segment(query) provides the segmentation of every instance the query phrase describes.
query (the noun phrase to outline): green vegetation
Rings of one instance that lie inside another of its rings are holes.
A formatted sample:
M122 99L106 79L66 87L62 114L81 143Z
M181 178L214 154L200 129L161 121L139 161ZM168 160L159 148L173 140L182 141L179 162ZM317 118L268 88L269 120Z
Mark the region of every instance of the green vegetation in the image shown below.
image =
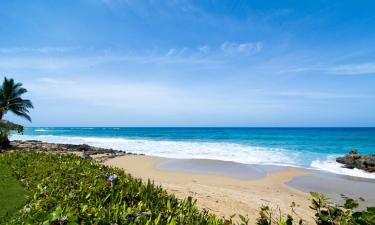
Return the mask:
M168 195L166 191L154 185L149 181L146 185L140 180L125 174L122 170L106 167L90 160L86 160L74 155L66 155L30 152L12 152L0 154L0 164L10 166L13 173L33 196L22 210L4 219L1 224L133 224L224 224L223 220L197 208L194 201L190 198L181 201L172 195Z
M368 207L365 211L356 210L359 205L354 199L347 198L343 206L337 205L330 201L326 195L317 193L315 192L311 192L312 200L312 205L309 207L315 211L315 221L317 225L375 225L375 207ZM279 214L272 211L269 207L266 206L261 208L260 217L257 221L257 225L273 225L271 224L280 225L305 224L305 223L301 218L296 221L291 215L287 215L285 219ZM295 206L292 204L292 208Z
M375 224L375 207L369 207L364 211L354 211L360 205L352 199L348 198L343 206L336 206L334 203L330 202L326 195L323 195L318 193L312 192L311 194L313 198L312 203L310 207L316 211L316 218L317 224L327 225L332 224L341 224L345 225L358 224Z
M144 183L139 179L134 178L121 170L104 166L94 161L81 158L71 154L56 154L37 152L32 151L28 152L21 152L9 152L0 154L0 169L12 173L23 185L25 189L31 193L26 203L23 207L18 203L16 208L23 208L0 219L0 224L67 224L71 225L78 224L172 224L196 224L229 225L234 224L233 217L228 220L223 219L204 211L199 210L191 197L184 200L179 200L173 195L168 195L166 191L150 182ZM326 225L366 225L375 224L375 207L369 208L364 211L354 211L358 205L353 199L347 199L345 205L337 206L332 203L323 195L312 193L313 200L311 207L316 213L315 219L317 224ZM274 213L267 207L262 207L257 224L262 225L280 225L305 224L301 219L295 219L289 215L284 218L281 214ZM248 224L247 217L239 216L240 224ZM17 195L5 189L3 195ZM7 175L6 180L15 179Z
M27 200L28 195L17 179L13 176L11 172L9 167L5 164L0 164L0 218L7 215L7 214L11 214L15 212L24 206Z
M33 104L30 100L24 99L20 97L28 91L22 87L22 83L15 83L13 79L8 79L5 77L3 82L0 88L0 148L5 148L9 147L9 140L8 138L10 131L15 130L19 132L24 128L20 125L14 124L3 120L4 115L9 111L19 116L31 121L29 114L29 110L27 109L33 108Z

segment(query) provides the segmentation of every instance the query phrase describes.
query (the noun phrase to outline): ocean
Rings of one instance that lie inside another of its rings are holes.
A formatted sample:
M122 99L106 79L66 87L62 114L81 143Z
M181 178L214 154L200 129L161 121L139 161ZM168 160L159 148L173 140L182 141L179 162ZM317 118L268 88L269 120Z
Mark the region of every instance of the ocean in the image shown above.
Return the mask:
M13 134L10 139L17 140L37 140L54 143L84 144L136 153L172 158L214 159L249 164L289 166L324 171L338 174L375 179L375 175L358 170L345 169L335 162L335 157L346 154L352 149L356 149L361 153L375 153L375 128L133 128L111 127L34 127L25 129L24 134Z

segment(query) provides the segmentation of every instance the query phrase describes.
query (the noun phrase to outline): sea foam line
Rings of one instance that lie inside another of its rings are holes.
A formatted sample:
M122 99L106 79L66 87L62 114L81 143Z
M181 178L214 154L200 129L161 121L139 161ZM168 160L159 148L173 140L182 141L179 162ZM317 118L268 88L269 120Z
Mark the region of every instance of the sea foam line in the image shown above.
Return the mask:
M369 173L359 169L353 168L355 169L344 168L342 164L336 162L334 156L330 156L325 160L316 160L312 161L311 166L312 168L337 174L350 176L357 177L372 179L375 179L375 174L373 173Z
M249 164L264 164L271 165L294 166L300 166L298 162L299 154L290 152L284 149L276 148L270 148L251 146L233 143L202 142L182 141L177 141L133 139L106 137L90 137L66 136L44 135L13 135L12 140L37 140L45 142L67 144L86 144L98 147L107 148L111 148L117 150L124 150L124 151L162 157L188 159L188 158L197 159L208 159L228 161Z
M341 164L335 162L335 156L331 155L322 160L319 156L307 163L305 159L312 157L306 153L300 153L279 148L271 148L245 145L225 142L221 143L215 142L170 141L158 140L132 139L108 137L90 137L68 136L46 135L12 135L11 139L16 140L37 140L50 143L71 144L86 144L97 147L110 148L135 153L169 158L188 159L210 159L215 160L230 161L247 164L273 165L299 167L310 169L315 169L337 174L371 179L375 179L375 174L368 173L361 170L343 168Z

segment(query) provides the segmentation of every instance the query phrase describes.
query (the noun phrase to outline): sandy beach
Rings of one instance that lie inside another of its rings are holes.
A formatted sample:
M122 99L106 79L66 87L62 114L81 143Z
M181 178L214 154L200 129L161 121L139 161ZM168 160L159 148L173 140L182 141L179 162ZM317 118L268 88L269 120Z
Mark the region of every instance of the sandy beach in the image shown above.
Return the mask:
M260 206L269 206L279 214L279 209L282 214L292 214L305 220L309 223L313 223L313 217L314 213L309 207L311 200L309 192L314 191L322 193L327 193L334 202L342 202L342 197L345 196L357 199L361 197L367 199L361 203L362 207L373 206L375 202L374 194L375 182L371 180L358 179L296 168L276 166L250 165L215 160L179 159L171 159L140 155L126 155L104 160L103 164L124 169L128 173L145 181L149 179L182 199L192 195L197 201L198 206L220 216L228 217L234 213L248 215L251 223L254 223L259 214ZM296 206L292 210L290 206L294 202Z
M259 214L260 206L267 205L273 208L280 207L282 213L292 213L290 206L294 201L296 205L295 212L305 220L312 222L313 213L309 208L310 199L309 195L303 192L285 185L284 183L298 176L310 176L305 171L293 168L284 168L283 170L270 172L261 178L251 179L242 179L225 176L188 172L180 172L157 169L157 165L166 161L168 159L148 156L128 155L109 159L103 162L105 165L119 167L136 177L142 178L144 180L150 179L170 192L181 198L191 196L197 199L198 206L209 210L218 215L227 217L235 213L248 214L251 221L254 222Z

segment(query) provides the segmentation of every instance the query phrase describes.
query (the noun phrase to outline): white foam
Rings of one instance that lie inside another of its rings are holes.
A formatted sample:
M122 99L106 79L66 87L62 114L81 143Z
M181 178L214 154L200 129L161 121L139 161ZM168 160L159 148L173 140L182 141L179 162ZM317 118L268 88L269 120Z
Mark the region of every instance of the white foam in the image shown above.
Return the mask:
M34 131L39 132L47 132L49 130L43 129L37 129Z
M36 140L53 143L78 144L86 144L98 147L109 148L131 152L163 157L188 159L186 158L201 159L212 159L217 160L232 161L241 163L252 164L281 165L294 166L299 166L298 161L300 155L296 152L291 152L287 150L278 148L269 148L231 143L205 142L179 141L147 140L119 138L89 137L41 135L13 135L11 139L20 140Z
M375 179L375 174L366 172L355 168L353 169L344 168L342 164L336 162L334 158L335 158L335 156L331 156L324 160L316 160L312 161L311 166L313 168L318 169L323 171L327 171L333 173L343 175L358 177L371 179Z

